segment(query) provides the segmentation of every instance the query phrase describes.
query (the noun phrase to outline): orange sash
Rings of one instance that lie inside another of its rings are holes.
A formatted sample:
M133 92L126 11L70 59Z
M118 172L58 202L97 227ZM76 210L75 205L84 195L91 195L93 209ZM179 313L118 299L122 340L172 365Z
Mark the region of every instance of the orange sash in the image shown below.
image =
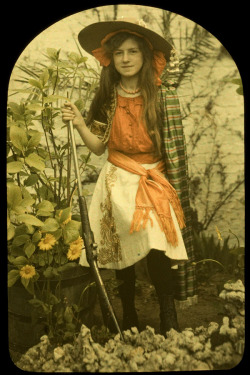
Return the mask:
M115 150L109 150L108 161L117 166L130 172L141 176L136 196L135 209L131 225L130 232L139 231L143 227L144 229L149 219L153 225L152 220L149 216L150 211L154 212L161 228L164 232L167 239L173 246L178 246L178 241L177 234L170 210L170 203L172 206L174 211L179 225L181 229L185 227L184 214L177 194L175 190L162 173L164 169L164 164L162 160L155 168L148 170L131 158Z

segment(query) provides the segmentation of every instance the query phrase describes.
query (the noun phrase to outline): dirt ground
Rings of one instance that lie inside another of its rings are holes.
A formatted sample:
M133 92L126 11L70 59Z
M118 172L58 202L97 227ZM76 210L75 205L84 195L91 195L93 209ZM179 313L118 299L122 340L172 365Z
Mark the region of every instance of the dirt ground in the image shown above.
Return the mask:
M180 309L177 302L176 307L180 329L181 331L187 328L193 328L201 326L207 327L211 321L221 324L223 318L226 314L224 308L223 301L219 298L219 294L223 287L224 283L230 279L230 275L219 273L212 276L207 282L198 283L197 289L198 303L184 309ZM148 324L155 329L155 333L159 333L159 305L154 288L147 279L136 281L136 291L135 304L139 321L139 329L144 330ZM108 294L119 324L121 327L122 321L122 308L120 299L116 287L110 287L110 283L115 283L115 278L114 271L110 270L102 270L101 273L102 277L107 288ZM101 326L103 323L99 302L97 301L94 312L94 321L97 326Z

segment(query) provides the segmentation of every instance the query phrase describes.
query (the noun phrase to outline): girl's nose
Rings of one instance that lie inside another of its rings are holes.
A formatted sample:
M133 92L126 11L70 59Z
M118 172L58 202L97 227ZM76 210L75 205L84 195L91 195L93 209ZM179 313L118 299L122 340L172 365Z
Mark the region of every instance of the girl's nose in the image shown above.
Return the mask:
M129 55L127 51L124 51L123 56L123 61L125 62L129 60Z

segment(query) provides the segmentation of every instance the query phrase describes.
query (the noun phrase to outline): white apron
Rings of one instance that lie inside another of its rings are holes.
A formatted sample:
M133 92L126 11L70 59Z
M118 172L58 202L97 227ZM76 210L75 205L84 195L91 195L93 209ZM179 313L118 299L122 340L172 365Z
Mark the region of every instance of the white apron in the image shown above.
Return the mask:
M171 206L171 212L177 233L178 239L178 245L175 247L167 241L165 234L161 229L154 213L150 212L150 219L145 228L137 232L130 233L130 228L135 208L135 199L138 187L140 176L127 171L112 164L108 161L106 161L100 174L95 187L90 206L89 213L90 226L94 234L94 238L97 245L98 256L97 261L98 267L109 269L123 269L136 263L147 255L151 249L156 249L165 252L165 255L177 263L188 259L187 254L179 226L174 212ZM85 249L83 250L80 259L80 264L84 266L89 266L86 257ZM150 169L155 167L159 162L152 164L141 164L146 169Z

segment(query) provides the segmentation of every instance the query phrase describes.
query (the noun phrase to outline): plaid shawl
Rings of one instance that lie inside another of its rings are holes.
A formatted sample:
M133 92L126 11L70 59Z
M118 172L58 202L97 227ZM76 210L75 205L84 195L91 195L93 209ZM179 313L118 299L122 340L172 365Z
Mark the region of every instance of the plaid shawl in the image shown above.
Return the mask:
M182 205L185 216L186 227L182 229L182 233L189 260L180 265L179 266L177 274L177 286L176 298L182 301L195 295L195 271L193 263L194 261L193 238L189 197L188 174L188 169L186 147L185 139L182 122L179 99L175 88L171 86L171 82L164 82L159 91L159 99L162 110L163 118L162 116L163 124L162 134L164 146L163 149L166 166L166 174L169 181L176 190Z

